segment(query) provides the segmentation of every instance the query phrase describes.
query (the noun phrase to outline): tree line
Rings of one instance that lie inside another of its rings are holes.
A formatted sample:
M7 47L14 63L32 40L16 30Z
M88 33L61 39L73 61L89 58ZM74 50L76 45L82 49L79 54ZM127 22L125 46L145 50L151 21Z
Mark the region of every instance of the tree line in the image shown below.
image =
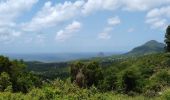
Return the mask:
M20 61L16 60L10 61L9 58L2 56L0 56L0 91L4 91L19 92L27 93L31 88L35 87L39 87L41 83L40 79L36 76L31 73L26 71L25 69L26 67L23 61L21 59Z

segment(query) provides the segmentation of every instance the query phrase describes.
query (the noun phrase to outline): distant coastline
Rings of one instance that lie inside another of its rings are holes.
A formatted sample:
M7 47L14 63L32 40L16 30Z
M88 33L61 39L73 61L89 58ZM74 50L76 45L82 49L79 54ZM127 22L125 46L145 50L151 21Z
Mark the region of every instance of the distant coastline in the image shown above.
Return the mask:
M89 52L85 53L4 53L0 55L8 56L11 59L23 59L25 61L33 61L48 62L62 62L74 60L81 59L85 59L95 57L99 57L100 52ZM101 56L110 56L115 55L122 54L122 52L103 52L103 55Z

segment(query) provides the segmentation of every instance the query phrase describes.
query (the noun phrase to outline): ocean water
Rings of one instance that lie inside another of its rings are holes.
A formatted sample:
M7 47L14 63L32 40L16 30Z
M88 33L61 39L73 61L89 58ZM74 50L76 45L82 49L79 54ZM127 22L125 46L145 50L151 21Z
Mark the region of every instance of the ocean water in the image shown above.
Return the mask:
M11 59L23 59L25 61L34 61L49 62L62 62L74 60L81 59L86 59L94 57L102 57L114 55L119 53L114 53L108 52L110 53L39 53L23 54L18 54L14 53L10 54L8 53L4 54L0 54L8 57Z

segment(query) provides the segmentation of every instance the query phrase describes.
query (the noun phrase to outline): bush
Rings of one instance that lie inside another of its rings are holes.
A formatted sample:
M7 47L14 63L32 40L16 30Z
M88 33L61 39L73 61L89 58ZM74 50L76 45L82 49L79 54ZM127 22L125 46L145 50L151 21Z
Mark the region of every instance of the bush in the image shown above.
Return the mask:
M133 91L134 92L138 92L139 91L138 88L138 84L140 79L139 75L140 76L135 70L125 70L121 75L119 80L118 81L117 85L119 86L119 90L123 92L127 93L131 91L132 92Z
M8 73L4 72L2 72L0 76L0 91L5 91L3 90L8 89L6 88L12 85L11 81L10 83L10 78Z
M162 97L163 100L170 100L170 89L169 89L165 91L164 91L161 97Z

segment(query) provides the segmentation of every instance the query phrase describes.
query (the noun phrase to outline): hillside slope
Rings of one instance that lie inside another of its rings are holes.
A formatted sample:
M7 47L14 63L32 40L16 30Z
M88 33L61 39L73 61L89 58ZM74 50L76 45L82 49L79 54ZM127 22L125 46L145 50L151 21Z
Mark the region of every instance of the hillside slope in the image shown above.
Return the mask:
M164 51L165 44L157 42L158 41L152 40L150 41L149 41L142 45L133 49L129 52L124 55L142 55L154 53L159 53Z

